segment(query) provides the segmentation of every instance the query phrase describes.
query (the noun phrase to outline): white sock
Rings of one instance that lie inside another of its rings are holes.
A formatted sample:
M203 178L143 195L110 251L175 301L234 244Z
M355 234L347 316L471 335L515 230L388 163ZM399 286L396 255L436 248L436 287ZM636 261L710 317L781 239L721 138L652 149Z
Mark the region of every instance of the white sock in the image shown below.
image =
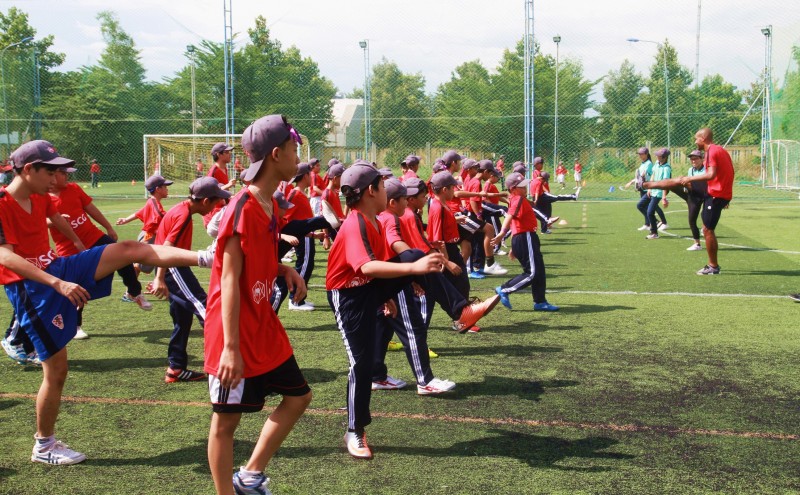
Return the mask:
M250 484L256 481L263 473L259 471L250 471L246 470L244 466L241 466L239 471L242 482L246 484Z
M55 437L56 436L52 435L47 437L39 437L35 436L36 445L37 449L42 450L46 450L52 446L55 442Z

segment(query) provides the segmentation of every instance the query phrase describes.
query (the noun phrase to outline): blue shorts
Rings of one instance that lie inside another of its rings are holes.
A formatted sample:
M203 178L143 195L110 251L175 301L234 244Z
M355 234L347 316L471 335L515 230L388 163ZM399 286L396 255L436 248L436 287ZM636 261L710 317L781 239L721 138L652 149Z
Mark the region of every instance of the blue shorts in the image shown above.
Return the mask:
M17 316L20 326L30 338L41 360L44 361L65 347L69 341L73 339L77 331L77 308L65 297L49 286L28 280L24 280L5 286L5 290ZM89 292L91 299L101 298L110 295L113 273L98 281L93 280L102 254L107 245L101 245L71 256L57 258L46 268L46 272L65 281L78 284Z

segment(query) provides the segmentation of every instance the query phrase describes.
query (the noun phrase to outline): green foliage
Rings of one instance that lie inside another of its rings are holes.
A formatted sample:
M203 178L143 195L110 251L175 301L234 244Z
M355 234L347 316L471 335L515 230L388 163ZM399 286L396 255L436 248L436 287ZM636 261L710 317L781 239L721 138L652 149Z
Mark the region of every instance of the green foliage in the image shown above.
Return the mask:
M384 59L373 67L371 81L371 95L372 141L380 148L396 148L401 155L405 150L419 146L431 140L431 104L424 90L425 80L421 74L403 74L395 63Z

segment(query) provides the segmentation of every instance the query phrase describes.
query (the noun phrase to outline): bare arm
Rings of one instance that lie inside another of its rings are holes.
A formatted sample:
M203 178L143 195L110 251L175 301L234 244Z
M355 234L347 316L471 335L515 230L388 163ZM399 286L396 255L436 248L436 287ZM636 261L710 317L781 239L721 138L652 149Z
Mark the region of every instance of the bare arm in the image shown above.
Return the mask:
M362 272L368 276L378 278L397 278L409 275L418 275L435 272L441 270L445 260L441 253L432 253L412 263L396 263L376 260L365 263L361 268Z
M116 222L116 225L123 225L129 223L137 218L135 212L127 217L122 218L118 218Z
M395 253L399 254L403 252L411 249L409 245L406 242L402 241L397 241L392 244L392 248Z
M708 166L705 173L689 177L681 177L681 184L686 185L687 183L701 181L707 181L715 178L717 174L717 168L713 166Z
M158 267L156 271L156 275L153 282L152 287L152 294L158 298L163 299L169 296L169 291L166 284L165 279L167 268L163 267ZM170 241L166 241L162 244L165 246L171 246L173 245Z
M224 247L221 281L221 304L223 335L223 348L218 369L218 377L222 386L227 388L238 386L244 371L244 365L241 354L239 337L240 333L239 323L240 309L240 301L239 278L242 272L244 256L239 240L239 235L233 235L227 241Z
M53 288L61 294L69 299L71 303L77 307L81 307L89 300L90 296L86 290L77 284L66 282L38 268L15 253L11 244L4 244L0 246L0 265L4 266L23 278L46 285Z
M97 207L92 203L90 203L84 207L84 208L87 213L104 228L109 236L116 241L118 237L112 225Z
M56 213L49 217L48 217L52 225L70 240L79 251L85 251L86 249L80 239L79 239L70 225L63 217L60 213Z
M495 246L502 241L509 229L512 219L512 215L507 215L504 221L500 231L496 237L491 240L491 245Z

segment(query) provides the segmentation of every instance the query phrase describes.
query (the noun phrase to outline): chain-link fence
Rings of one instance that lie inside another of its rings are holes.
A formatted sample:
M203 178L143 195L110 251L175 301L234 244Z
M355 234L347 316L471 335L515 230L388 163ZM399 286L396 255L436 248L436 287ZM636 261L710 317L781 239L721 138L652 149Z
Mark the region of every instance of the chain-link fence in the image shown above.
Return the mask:
M694 146L694 132L701 127L712 127L717 143L726 144L736 167L738 197L779 199L796 198L800 182L800 51L794 46L788 66L775 71L768 85L764 69L742 65L697 72L691 65L695 54L677 50L674 37L625 43L624 36L613 32L614 46L648 62L610 62L601 70L586 45L598 33L597 28L578 41L537 35L534 114L535 153L553 170L560 161L571 171L575 161L582 164L587 185L584 198L609 198L634 175L638 147L670 147L674 174L683 174L689 165L686 155ZM470 157L504 159L507 165L524 157L522 1L511 4L518 12L519 41L510 45L495 64L465 59L434 73L399 67L393 60L374 56L369 72L371 141L364 143L364 88L337 88L316 62L294 47L285 47L268 29L266 19L242 20L234 51L235 132L240 132L253 120L267 113L283 113L307 137L309 156L348 162L364 157L395 168L410 153L423 157L422 175L446 149L455 149ZM164 82L146 82L135 41L113 15L99 18L107 45L98 62L64 74L54 65L38 68L41 101L37 103L37 63L33 45L12 46L3 52L4 124L0 152L3 156L19 142L41 136L55 143L61 152L84 164L95 158L102 164L102 181L126 183L142 179L144 158L142 138L150 134L224 134L225 128L223 44L205 40L184 52L185 64ZM764 53L763 40L748 19L731 16L725 29L755 31L738 49ZM475 45L469 37L442 36L431 49L455 53L460 44ZM787 52L787 45L799 45L797 36L774 37L772 50ZM661 7L640 5L643 18L656 17ZM705 1L711 14L725 6L724 0ZM483 12L475 12L475 21L501 22ZM352 58L352 71L363 73L362 58ZM3 47L21 36L6 30ZM88 166L80 167L76 180L88 180ZM785 5L780 12L789 12L800 13L800 7ZM429 88L430 80L444 82ZM725 42L707 38L708 44ZM36 48L45 55L49 47Z

